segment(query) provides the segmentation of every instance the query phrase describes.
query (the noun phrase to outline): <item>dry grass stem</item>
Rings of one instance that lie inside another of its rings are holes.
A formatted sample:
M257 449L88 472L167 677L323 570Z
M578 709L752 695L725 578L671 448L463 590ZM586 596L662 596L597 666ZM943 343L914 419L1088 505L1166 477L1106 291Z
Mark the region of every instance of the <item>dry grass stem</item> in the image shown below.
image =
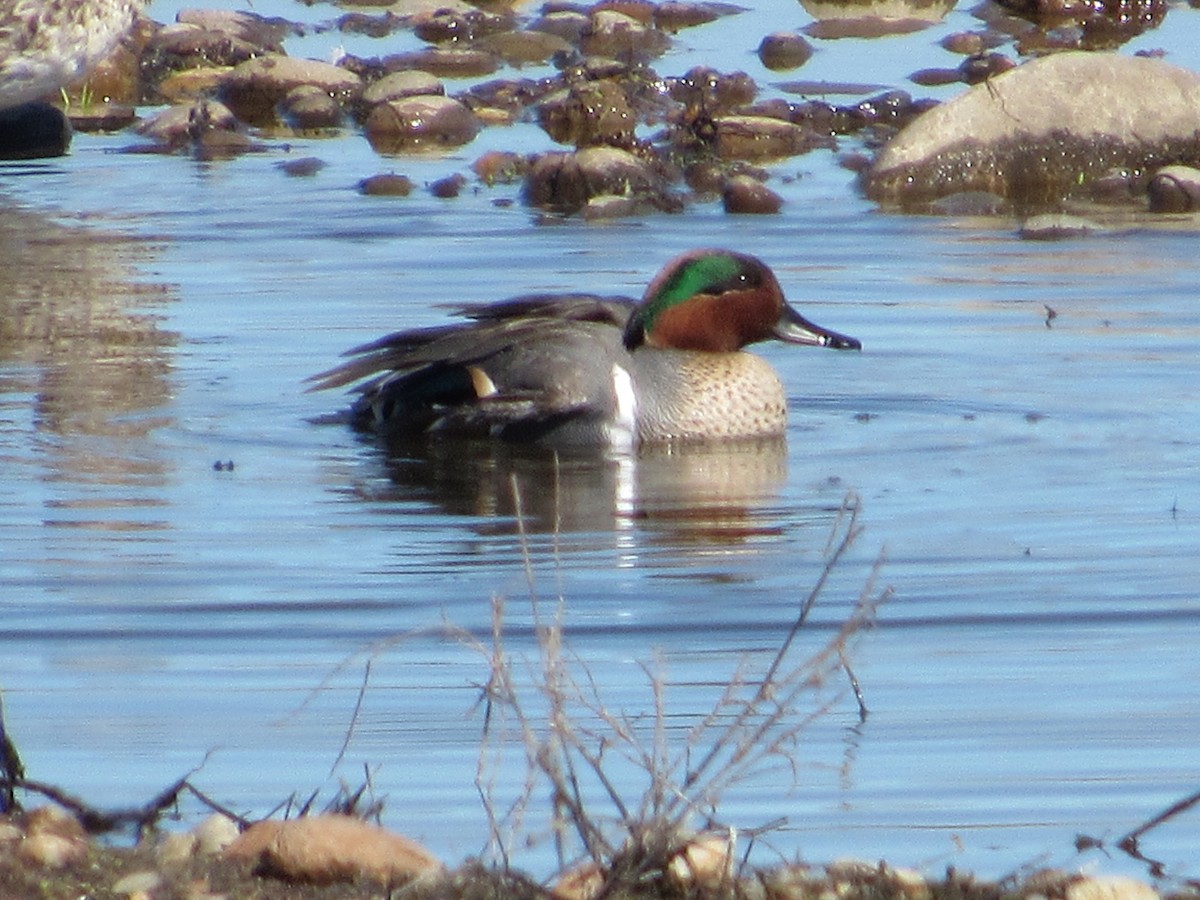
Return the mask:
M518 689L513 659L504 645L504 602L493 600L492 646L484 649L490 675L480 697L485 711L476 785L487 812L492 848L507 866L514 843L521 837L536 841L522 828L536 792L546 790L551 804L550 831L562 869L588 858L605 873L605 885L638 883L690 870L689 854L698 855L697 830L721 835L722 858L732 877L735 829L718 821L719 804L731 789L780 765L797 777L795 753L801 734L851 691L865 717L866 704L848 661L848 643L872 623L877 608L890 592L875 590L882 558L877 560L849 616L825 644L802 659L795 659L794 642L834 572L861 533L858 498L848 497L836 520L822 567L779 646L757 678L748 658L735 667L713 705L679 737L671 733L663 658L642 666L650 692L649 710L636 714L611 709L590 666L570 653L564 642L564 601L560 591L553 616L547 620L541 611L523 527L519 524L537 641L536 658L520 662L528 683ZM515 739L523 749L527 772L519 796L501 810L495 794L495 770L502 765L505 747ZM850 687L829 692L830 675L845 671ZM514 506L520 515L520 490L513 480ZM762 834L761 828L742 829L752 837Z

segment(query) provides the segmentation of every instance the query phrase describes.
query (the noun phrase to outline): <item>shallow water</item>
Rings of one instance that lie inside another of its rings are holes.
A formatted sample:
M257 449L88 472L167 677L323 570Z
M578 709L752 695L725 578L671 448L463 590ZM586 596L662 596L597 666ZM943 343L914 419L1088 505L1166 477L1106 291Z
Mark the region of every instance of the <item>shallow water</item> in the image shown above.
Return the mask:
M370 777L388 822L453 861L481 851L488 833L474 782L483 718L472 710L489 669L469 638L488 639L494 597L504 597L509 651L534 658L532 594L549 617L561 596L568 640L610 708L634 714L652 708L643 665L662 659L671 735L679 741L742 662L761 671L819 575L843 499L859 497L864 533L836 569L797 645L802 654L831 639L884 554L878 582L894 591L850 657L871 712L865 723L839 675L816 698L830 707L803 732L792 772L772 768L726 796L720 818L745 829L785 816L755 859L856 857L998 875L1039 863L1146 874L1120 851L1075 853L1077 833L1114 841L1197 786L1200 460L1200 281L1194 220L1138 222L1116 235L1049 244L1019 241L1014 222L879 215L824 150L773 166L787 203L781 216L728 218L714 205L627 221L539 225L507 186L438 201L422 190L403 200L360 197L357 179L392 169L421 182L462 170L486 147L529 149L548 145L534 126L487 130L473 145L443 157L379 159L360 136L271 142L270 152L219 163L115 153L131 136L79 136L65 160L0 167L0 465L0 674L5 722L33 778L55 783L100 805L135 805L192 769L199 789L242 812L261 816L286 797ZM340 428L310 424L342 402L337 394L304 394L304 378L332 364L341 350L399 326L441 321L440 304L563 288L635 294L670 255L698 244L729 245L761 255L812 319L864 341L862 355L763 346L788 387L792 410L787 443L621 459L548 460L513 454L392 460ZM975 21L960 7L932 30L899 38L824 42L801 77L898 84L917 67L952 64L936 40ZM701 60L775 84L751 52L764 32L810 21L800 7L778 3L680 35L680 48L655 66L672 75ZM1194 809L1148 835L1141 846L1176 878L1199 876L1200 815ZM1172 9L1165 26L1126 48L1166 47L1186 65L1194 10ZM522 750L513 744L496 771L498 799L514 796L524 775ZM288 178L274 164L310 154L328 163L314 178ZM256 11L320 21L329 8L255 3ZM553 866L544 840L513 858L541 876ZM319 32L292 50L324 57L341 38ZM528 822L538 836L548 815L540 794Z

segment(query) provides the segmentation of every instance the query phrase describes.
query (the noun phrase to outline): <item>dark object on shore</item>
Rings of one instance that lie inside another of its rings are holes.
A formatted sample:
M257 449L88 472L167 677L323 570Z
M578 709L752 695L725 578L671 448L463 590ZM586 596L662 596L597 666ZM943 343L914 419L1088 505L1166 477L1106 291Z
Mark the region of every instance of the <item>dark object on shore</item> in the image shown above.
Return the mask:
M0 160L25 160L57 157L65 154L70 144L72 132L68 119L62 111L47 103L34 101L0 110Z

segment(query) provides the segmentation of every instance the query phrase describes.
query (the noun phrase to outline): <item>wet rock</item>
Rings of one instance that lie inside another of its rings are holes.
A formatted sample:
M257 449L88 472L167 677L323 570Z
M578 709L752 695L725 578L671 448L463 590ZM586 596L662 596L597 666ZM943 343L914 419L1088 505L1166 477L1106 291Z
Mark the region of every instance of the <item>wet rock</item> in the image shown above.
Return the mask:
M211 68L198 68L172 73L158 82L156 93L160 98L168 103L175 104L215 94L223 77L230 71L232 67L215 67Z
M927 68L916 71L909 75L909 80L916 84L923 86L938 86L948 84L957 83L962 80L959 70L955 69L935 68Z
M154 34L144 49L140 59L140 66L143 78L150 84L157 83L173 72L209 67L232 67L267 52L280 52L280 48L267 48L226 33L191 24L176 24L164 27Z
M445 92L443 83L435 76L427 72L416 70L408 70L390 73L379 80L368 85L364 90L362 96L363 103L372 106L392 100L422 95L443 95Z
M484 36L512 29L515 19L510 10L499 12L476 9L459 10L442 8L428 16L420 17L413 28L415 34L421 39L431 43L470 43Z
M1083 31L1081 46L1091 50L1115 46L1159 24L1166 12L1166 0L996 0L999 5L1021 17L1045 27L1052 28L1069 23L1079 24Z
M979 54L992 47L982 34L975 32L957 32L946 36L940 41L940 45L949 52L967 56Z
M399 153L419 147L457 145L469 142L479 131L480 123L473 113L462 103L452 98L438 95L422 95L391 101L375 106L365 122L364 128L368 139L375 150L382 153Z
M1096 223L1081 217L1064 214L1049 213L1031 217L1023 222L1018 234L1023 240L1052 241L1066 240L1090 236L1104 229Z
M766 35L761 41L757 51L759 58L765 67L772 70L785 70L799 68L812 57L812 46L803 36L793 32L776 32Z
M403 27L405 19L387 10L380 15L371 15L360 13L347 13L339 17L335 22L335 26L340 33L359 34L378 39L384 38Z
M173 146L182 146L192 139L194 125L201 119L204 127L235 131L238 127L237 119L227 107L217 101L203 101L193 104L184 104L171 107L140 123L135 130L139 134L159 142Z
M587 30L589 23L588 15L576 10L556 10L545 12L526 27L530 30L550 34L558 37L572 46L577 46L581 43L583 33Z
M634 137L635 117L626 94L616 82L606 80L575 84L562 93L549 97L538 106L538 123L555 142L581 147L605 144L615 146L631 146Z
M465 177L458 173L453 174L436 180L429 185L430 194L440 199L451 199L457 197L466 183Z
M304 131L337 128L343 123L344 114L341 106L325 91L314 85L301 85L288 92L280 103L279 111L281 116L288 125L297 130Z
M315 157L303 157L295 159L280 161L275 163L276 168L290 177L313 177L328 165L322 160Z
M580 47L586 54L633 62L644 61L654 58L665 52L670 42L667 35L629 15L609 9L598 9L592 13L585 28L580 37Z
M1003 54L999 53L987 52L971 55L960 64L957 70L961 80L969 85L977 84L1011 69L1016 66L1016 62Z
M611 147L592 147L573 152L554 152L541 154L534 161L523 184L523 196L526 203L536 207L563 212L579 211L591 198L607 195L623 196L642 195L657 199L662 193L661 180L645 161L624 150Z
M458 99L473 110L487 108L503 110L514 118L522 113L526 108L554 90L554 84L548 80L539 83L529 79L499 79L475 85L458 95Z
M782 158L800 154L824 144L808 130L786 121L760 116L724 116L712 120L715 127L715 148L720 158L728 160L760 160Z
M680 2L680 0L666 0L654 7L653 13L655 26L665 31L672 32L708 23L723 17L743 12L744 8L733 4L716 2Z
M181 9L176 17L177 23L196 26L207 31L220 33L255 46L262 52L283 52L283 41L299 31L293 23L279 17L268 17L241 10L228 10L201 8Z
M406 176L392 173L385 173L367 177L358 183L359 192L368 196L387 196L404 197L409 195L415 186L411 179Z
M1168 166L1158 170L1150 181L1147 190L1151 212L1168 213L1192 212L1200 209L1200 169L1184 166Z
M285 821L262 821L250 827L224 852L227 858L256 862L263 870L281 878L302 882L326 883L364 878L388 885L404 884L420 877L440 872L442 867L436 858L423 847L401 836L354 818L337 815L321 815Z
M488 35L476 41L476 47L497 56L509 65L519 66L546 62L556 55L569 53L573 48L572 44L562 37L543 31L515 30Z
M493 73L501 66L498 57L486 51L477 49L436 47L412 52L389 55L381 61L385 71L392 72L416 69L446 78L479 77Z
M249 60L236 66L221 81L221 98L239 119L250 124L259 125L272 124L276 119L276 106L291 90L302 85L315 85L340 104L347 105L357 99L362 89L361 79L353 73L326 63L277 55L268 55Z
M68 119L73 131L83 133L116 132L131 126L137 119L136 112L132 107L114 103L101 103L68 110Z
M809 36L824 39L869 38L908 33L921 30L941 20L954 5L954 0L801 0L801 4L816 20L804 29Z
M775 214L779 212L783 203L782 197L756 179L746 175L738 175L729 178L724 187L722 198L725 211L732 214Z
M722 73L707 67L694 67L679 78L667 80L668 96L692 110L701 111L708 115L716 115L722 112L728 112L753 101L757 93L757 86L751 77L744 72Z
M136 132L153 140L166 152L187 151L199 159L227 158L249 152L256 152L265 149L263 145L256 143L239 131L239 123L227 107L215 100L201 100L194 103L171 107L139 125Z
M529 168L528 160L522 155L509 151L487 151L470 166L477 177L488 186L499 184L510 184L523 179Z
M1028 62L922 114L887 144L863 181L868 196L881 203L914 209L946 194L976 190L995 193L1026 207L1052 204L1071 194L1086 193L1090 182L1116 166L1141 169L1151 165L1200 162L1200 75L1156 60L1113 55L1068 52Z

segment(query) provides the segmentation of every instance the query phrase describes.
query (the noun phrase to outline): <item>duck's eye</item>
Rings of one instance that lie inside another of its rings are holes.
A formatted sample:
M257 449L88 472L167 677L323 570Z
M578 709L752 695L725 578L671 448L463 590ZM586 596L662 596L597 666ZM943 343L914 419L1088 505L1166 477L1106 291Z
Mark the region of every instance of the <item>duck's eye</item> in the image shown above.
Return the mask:
M711 292L715 294L723 293L729 291L739 291L754 287L758 285L758 280L751 273L745 272L739 272L734 275L712 286Z

